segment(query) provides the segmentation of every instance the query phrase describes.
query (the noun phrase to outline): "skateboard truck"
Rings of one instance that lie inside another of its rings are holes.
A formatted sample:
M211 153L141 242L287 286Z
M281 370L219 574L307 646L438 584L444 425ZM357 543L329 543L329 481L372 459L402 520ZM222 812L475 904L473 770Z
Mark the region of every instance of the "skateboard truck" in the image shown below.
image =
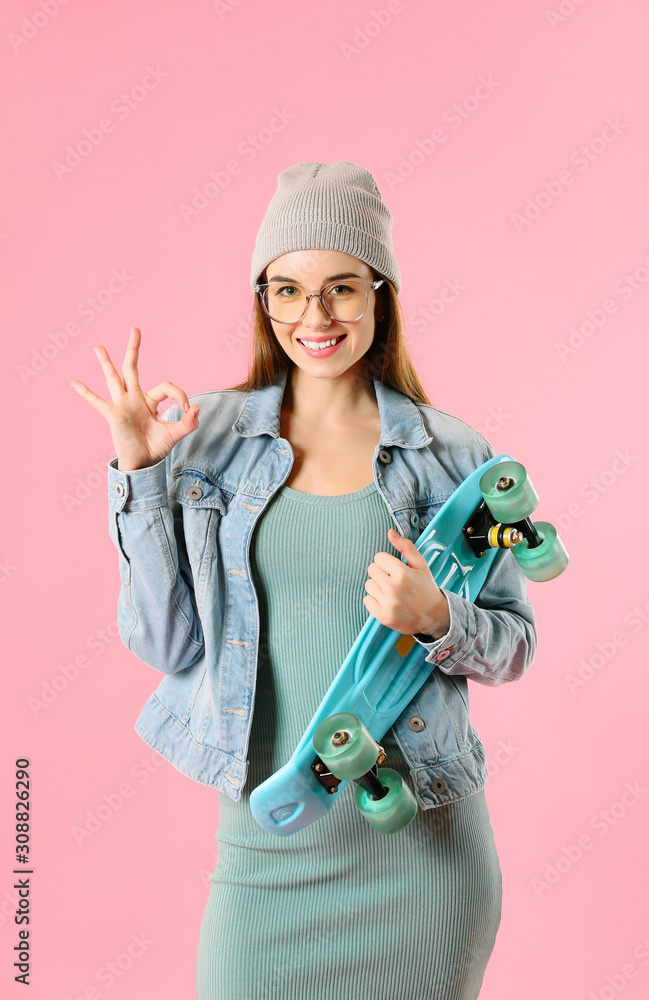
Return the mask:
M383 748L379 744L379 751L376 762L369 771L360 777L353 780L371 794L374 799L382 799L388 792L378 779L378 764L382 764L386 759L386 754ZM341 779L335 776L326 766L320 757L316 757L311 765L311 769L319 783L330 793L336 793ZM349 734L344 730L339 730L332 736L332 743L337 746L342 746L349 741Z
M542 544L543 540L529 516L506 525L496 521L483 498L463 527L463 534L477 558L484 557L488 548L510 548L526 539L530 550ZM509 476L502 476L494 486L500 492L505 492L516 484Z

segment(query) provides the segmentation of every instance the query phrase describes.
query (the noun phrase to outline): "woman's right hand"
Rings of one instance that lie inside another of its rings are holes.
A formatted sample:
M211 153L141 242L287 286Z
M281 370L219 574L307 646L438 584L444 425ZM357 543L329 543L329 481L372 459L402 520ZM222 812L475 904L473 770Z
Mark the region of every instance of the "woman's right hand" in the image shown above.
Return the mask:
M132 327L122 370L122 380L104 346L95 346L94 350L105 374L108 389L112 398L112 405L99 396L80 381L74 380L70 383L81 396L108 421L118 462L118 470L131 471L151 466L166 458L176 443L198 427L198 404L189 405L188 397L181 388L170 382L163 382L145 394L140 388L137 367L141 333L138 328ZM181 419L174 422L165 422L157 412L158 404L168 397L172 398L184 413Z

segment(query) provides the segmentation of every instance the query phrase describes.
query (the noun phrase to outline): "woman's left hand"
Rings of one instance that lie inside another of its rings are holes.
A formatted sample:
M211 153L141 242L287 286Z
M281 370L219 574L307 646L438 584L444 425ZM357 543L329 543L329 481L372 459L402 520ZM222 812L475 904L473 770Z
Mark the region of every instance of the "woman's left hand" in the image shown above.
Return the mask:
M425 634L438 639L447 633L450 626L450 615L447 597L436 583L428 563L411 540L390 529L388 533L389 542L405 557L407 563L386 552L378 552L368 568L369 580L364 584L367 594L362 600L368 611L385 626L405 635Z

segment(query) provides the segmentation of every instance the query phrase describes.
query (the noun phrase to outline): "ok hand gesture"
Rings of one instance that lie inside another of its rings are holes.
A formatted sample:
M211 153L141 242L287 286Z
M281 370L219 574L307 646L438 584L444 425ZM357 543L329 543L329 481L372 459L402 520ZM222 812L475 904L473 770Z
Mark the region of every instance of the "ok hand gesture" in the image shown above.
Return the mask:
M112 399L112 405L76 379L70 383L81 396L108 421L120 471L131 471L154 465L167 456L177 442L198 427L198 403L190 406L185 392L173 383L166 381L145 393L140 387L137 367L141 333L138 328L132 327L120 377L105 348L99 344L94 349L106 377L107 386ZM157 412L158 404L168 397L172 398L184 413L181 419L174 422L165 422Z

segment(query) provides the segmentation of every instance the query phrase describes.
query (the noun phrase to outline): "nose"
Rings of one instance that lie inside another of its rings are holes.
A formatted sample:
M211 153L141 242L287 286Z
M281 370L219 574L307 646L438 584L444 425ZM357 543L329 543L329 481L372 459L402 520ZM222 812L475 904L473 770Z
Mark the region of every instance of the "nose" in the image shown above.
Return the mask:
M317 296L313 296L310 300L305 314L302 319L302 325L309 328L317 329L328 326L331 322L331 318L327 314Z

